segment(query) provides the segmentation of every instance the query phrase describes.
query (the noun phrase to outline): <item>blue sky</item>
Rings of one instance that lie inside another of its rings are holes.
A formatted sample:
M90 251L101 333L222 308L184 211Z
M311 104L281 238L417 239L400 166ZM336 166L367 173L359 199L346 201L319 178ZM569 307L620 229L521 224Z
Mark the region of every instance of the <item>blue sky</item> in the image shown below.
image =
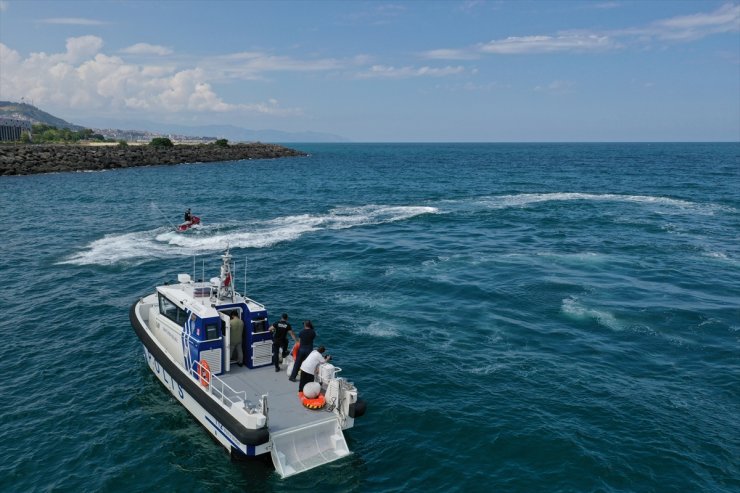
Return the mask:
M562 1L252 2L26 1L0 0L0 100L31 100L37 107L84 126L99 119L142 120L188 125L231 124L247 128L326 132L361 141L740 141L740 3L724 1Z

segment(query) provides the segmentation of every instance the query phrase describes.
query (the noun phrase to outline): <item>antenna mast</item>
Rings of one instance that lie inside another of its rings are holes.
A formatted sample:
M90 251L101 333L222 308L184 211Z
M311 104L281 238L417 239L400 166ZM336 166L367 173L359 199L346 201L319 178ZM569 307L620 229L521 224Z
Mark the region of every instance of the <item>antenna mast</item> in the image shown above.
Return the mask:
M230 254L228 246L225 253L225 254L221 256L222 260L222 264L220 273L219 292L219 297L225 298L228 297L233 301L235 292L234 288L234 284L232 276L232 263L231 261L232 257Z

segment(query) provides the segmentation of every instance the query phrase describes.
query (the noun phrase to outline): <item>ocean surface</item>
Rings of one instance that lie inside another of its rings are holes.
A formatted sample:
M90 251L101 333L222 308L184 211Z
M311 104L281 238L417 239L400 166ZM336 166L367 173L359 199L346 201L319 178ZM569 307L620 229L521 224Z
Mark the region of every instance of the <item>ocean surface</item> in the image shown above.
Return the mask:
M0 178L2 313L0 440L0 491L189 492L394 492L417 491L510 492L740 492L740 144L645 144L295 144L310 157ZM346 433L352 456L300 475L281 480L268 459L236 464L149 372L128 318L128 306L159 284L204 265L206 278L216 275L220 254L228 243L238 264L237 287L245 292L271 309L271 321L286 310L295 326L310 317L322 342L368 403L368 412ZM188 206L203 219L203 228L182 234L171 231Z

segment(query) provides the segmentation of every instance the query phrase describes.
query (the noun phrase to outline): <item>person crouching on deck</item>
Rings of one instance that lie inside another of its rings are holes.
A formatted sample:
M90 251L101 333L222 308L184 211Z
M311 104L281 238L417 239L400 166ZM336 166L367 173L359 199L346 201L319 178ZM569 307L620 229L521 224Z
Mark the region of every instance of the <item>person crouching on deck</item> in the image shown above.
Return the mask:
M304 387L306 384L315 380L315 375L320 364L331 360L331 355L324 356L325 347L322 345L308 355L300 366L301 373L299 385L299 392L302 392Z

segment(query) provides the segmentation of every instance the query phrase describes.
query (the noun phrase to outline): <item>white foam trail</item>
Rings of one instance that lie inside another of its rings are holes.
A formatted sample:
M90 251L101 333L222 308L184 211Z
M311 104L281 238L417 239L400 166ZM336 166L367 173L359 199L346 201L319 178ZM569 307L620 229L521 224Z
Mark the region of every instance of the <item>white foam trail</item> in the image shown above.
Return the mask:
M394 338L399 336L399 331L393 327L389 327L385 325L380 322L374 321L368 325L359 327L356 332L365 335L382 338Z
M120 262L176 256L189 256L195 254L222 250L228 245L232 248L265 248L281 242L292 241L309 232L325 229L341 229L400 221L424 214L438 213L435 207L366 205L361 207L348 207L336 208L325 214L314 215L308 214L282 217L267 221L254 221L242 224L237 223L209 225L202 226L197 230L180 233L164 228L132 233L108 235L87 245L85 250L74 254L60 263L80 265L111 265Z
M478 367L470 368L464 368L466 372L476 375L488 375L496 373L503 368L504 368L504 364L500 364L491 364L483 365Z
M604 194L560 192L556 193L522 194L495 196L479 199L480 203L487 207L497 209L516 207L522 207L530 204L553 201L605 201L628 202L674 207L693 210L704 210L725 209L716 205L705 205L679 199L674 199L666 197L638 195Z
M598 310L585 307L575 298L570 297L562 300L561 310L565 314L577 319L595 319L601 325L613 330L618 331L623 330L623 324L610 313L606 311Z
M725 262L731 265L736 265L740 264L740 261L733 258L722 252L716 251L704 251L702 255L716 261Z
M186 255L190 253L181 250L174 252L164 244L154 241L153 237L163 229L154 230L116 235L108 235L89 244L86 251L79 252L59 263L64 264L89 265L89 264L112 265L119 262L137 258L160 258L174 254L179 255Z
M536 253L536 256L559 260L566 262L580 263L595 264L607 262L611 258L607 255L594 252L584 251L586 252L572 253L564 253L542 252Z
M321 221L319 225L331 229L342 229L356 226L394 222L403 220L420 215L438 213L438 209L434 207L424 206L389 206L367 205L365 206L350 208L338 208L331 211L328 215L321 217Z

